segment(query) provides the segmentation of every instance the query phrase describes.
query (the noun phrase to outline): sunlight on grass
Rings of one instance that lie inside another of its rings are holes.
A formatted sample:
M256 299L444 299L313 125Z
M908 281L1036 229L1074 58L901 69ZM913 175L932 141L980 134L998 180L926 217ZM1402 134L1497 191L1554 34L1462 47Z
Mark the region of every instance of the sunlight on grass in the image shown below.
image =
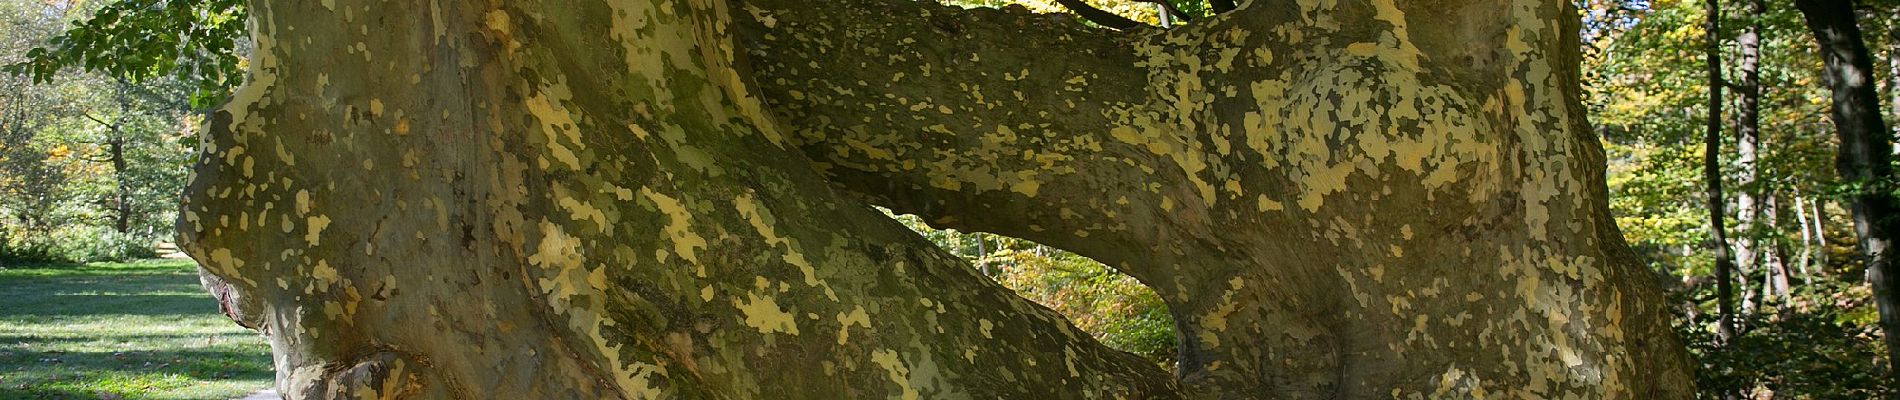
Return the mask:
M91 399L113 396L128 399L230 399L268 386L273 376L267 347L261 337L224 319L213 300L200 289L193 265L188 259L140 262L14 266L0 270L0 398Z

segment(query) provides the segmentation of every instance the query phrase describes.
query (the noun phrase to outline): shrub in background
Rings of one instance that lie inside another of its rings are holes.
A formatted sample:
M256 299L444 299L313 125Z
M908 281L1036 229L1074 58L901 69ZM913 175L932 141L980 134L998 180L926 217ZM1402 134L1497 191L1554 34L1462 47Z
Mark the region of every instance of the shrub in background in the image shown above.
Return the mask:
M996 271L995 280L1025 297L1055 310L1110 347L1144 356L1172 370L1177 348L1173 320L1162 300L1150 289L1131 277L1090 259L1062 251L1032 252L1006 249L989 255L978 262L990 264Z
M1716 399L1740 398L1759 399L1875 399L1894 392L1895 387L1886 377L1885 351L1875 324L1875 314L1864 284L1816 282L1797 291L1791 304L1779 304L1738 320L1740 334L1724 342L1713 334L1716 314L1703 311L1689 317L1678 316L1678 331L1698 361L1697 384L1701 397Z
M151 235L132 233L121 233L102 227L84 225L56 229L43 235L28 235L8 234L0 235L0 266L28 263L80 263L110 261L124 261L156 257L155 240Z
M1175 368L1177 346L1174 320L1159 296L1135 279L1089 258L1021 239L992 234L971 233L933 229L917 216L892 214L888 209L879 209L949 253L963 257L999 283L1025 297L1055 311L1108 346L1145 357L1170 370Z

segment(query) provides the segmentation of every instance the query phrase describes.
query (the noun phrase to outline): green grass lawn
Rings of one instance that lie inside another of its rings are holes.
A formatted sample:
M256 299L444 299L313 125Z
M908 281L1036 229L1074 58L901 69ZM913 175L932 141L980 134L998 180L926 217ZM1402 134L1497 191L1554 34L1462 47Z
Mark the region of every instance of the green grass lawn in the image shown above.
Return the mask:
M235 325L219 313L215 301L200 288L194 265L190 260L151 260L126 263L31 265L0 268L0 399L231 399L269 386L273 377L268 347L261 336Z

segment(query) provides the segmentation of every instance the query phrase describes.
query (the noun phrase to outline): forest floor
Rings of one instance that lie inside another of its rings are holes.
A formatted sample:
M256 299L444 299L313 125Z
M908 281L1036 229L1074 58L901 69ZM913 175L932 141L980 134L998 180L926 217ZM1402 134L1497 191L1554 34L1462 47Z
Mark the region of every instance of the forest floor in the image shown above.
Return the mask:
M199 286L194 264L191 260L167 259L117 263L19 265L0 270L0 399L232 399L268 387L273 377L269 349L260 335L235 325L218 312L216 304Z

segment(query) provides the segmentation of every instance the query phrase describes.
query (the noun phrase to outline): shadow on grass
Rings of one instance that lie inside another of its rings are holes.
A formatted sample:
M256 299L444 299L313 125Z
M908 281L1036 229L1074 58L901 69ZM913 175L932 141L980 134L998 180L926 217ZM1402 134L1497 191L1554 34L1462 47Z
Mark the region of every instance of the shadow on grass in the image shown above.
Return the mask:
M186 260L124 263L98 263L75 266L39 264L0 270L0 399L96 399L100 398L229 399L267 386L273 376L268 348L259 336L224 319L213 300L199 288L194 264Z
M57 350L40 352L36 351L0 351L0 364L17 365L37 364L56 366L75 366L94 367L78 373L97 373L109 371L122 371L144 373L159 372L197 378L268 378L273 376L269 361L269 355L243 349L192 349L188 350L144 350L71 352Z
M66 262L0 262L0 277L31 276L118 276L148 274L195 274L195 264L190 260L155 259L123 262L74 263Z
M57 346L107 342L108 343L138 343L158 341L173 341L181 343L226 341L247 338L255 334L247 332L237 333L202 335L180 334L116 334L108 336L90 336L52 335L25 333L0 333L0 346L10 349L22 346L36 345L41 346ZM1 354L12 350L0 350Z
M219 312L214 303L207 303L208 295L160 294L59 294L51 296L46 300L83 305L79 307L64 306L58 307L40 307L0 311L0 318L33 317L64 317L100 315L102 310L109 310L106 314L121 315L165 316L192 316Z
M0 271L23 269L37 269L70 270L79 269L85 266L85 264L60 261L45 261L14 259L0 258Z

